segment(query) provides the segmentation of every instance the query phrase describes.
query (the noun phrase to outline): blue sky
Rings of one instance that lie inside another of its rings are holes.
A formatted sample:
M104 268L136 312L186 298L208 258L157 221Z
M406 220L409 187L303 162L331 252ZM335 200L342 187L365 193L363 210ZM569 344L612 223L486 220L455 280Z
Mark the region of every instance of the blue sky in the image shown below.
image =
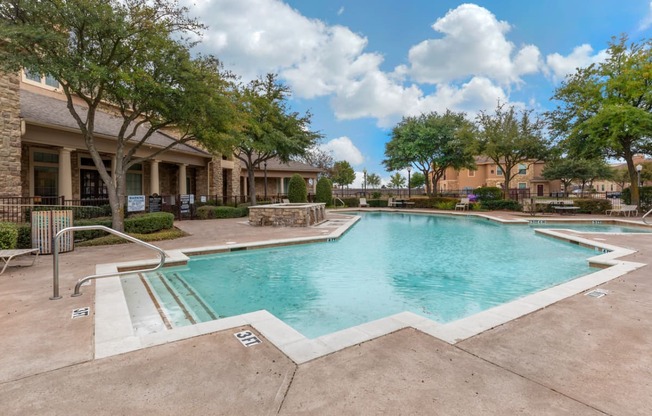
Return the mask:
M247 80L269 72L277 73L293 92L291 104L299 112L313 112L313 129L324 133L322 147L339 160L348 160L358 173L365 169L387 179L391 174L383 169L384 144L389 140L391 129L404 116L449 109L466 112L470 120L480 111L493 109L498 100L541 111L551 108L550 96L562 79L576 69L604 59L604 50L612 36L626 34L635 41L652 36L652 2L648 0L548 0L544 1L490 0L467 3L445 0L367 0L193 0L187 0L191 13L208 25L200 49L221 59L227 67Z

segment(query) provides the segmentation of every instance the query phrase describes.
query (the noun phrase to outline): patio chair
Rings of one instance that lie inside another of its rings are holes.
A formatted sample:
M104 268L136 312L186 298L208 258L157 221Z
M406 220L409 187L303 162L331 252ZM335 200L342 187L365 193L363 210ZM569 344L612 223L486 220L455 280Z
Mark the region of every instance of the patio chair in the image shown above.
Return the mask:
M360 198L359 205L359 207L369 207L369 205L366 200L366 198Z
M461 198L460 202L455 205L455 210L461 209L462 210L467 210L469 209L470 199L468 198Z
M397 207L397 204L394 198L393 197L389 197L391 198L388 198L388 207Z
M13 258L29 254L36 254L31 262L30 266L34 264L40 252L40 248L34 248L30 249L14 249L0 250L0 257L4 263L4 266L0 272L0 275L3 274L6 269Z
M290 203L289 199L285 198L283 200L282 198L282 203L284 204L288 204Z

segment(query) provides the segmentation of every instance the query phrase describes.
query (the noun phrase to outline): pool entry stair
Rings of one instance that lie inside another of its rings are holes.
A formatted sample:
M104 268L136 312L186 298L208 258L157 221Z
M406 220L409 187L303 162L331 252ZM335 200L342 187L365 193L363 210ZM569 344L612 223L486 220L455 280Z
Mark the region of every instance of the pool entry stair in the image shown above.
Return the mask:
M139 335L191 325L221 318L182 277L177 273L164 274L160 272L152 272L150 273L140 273L121 279L122 285L126 293L133 295L128 298L128 305L134 328ZM155 305L155 310L147 305Z

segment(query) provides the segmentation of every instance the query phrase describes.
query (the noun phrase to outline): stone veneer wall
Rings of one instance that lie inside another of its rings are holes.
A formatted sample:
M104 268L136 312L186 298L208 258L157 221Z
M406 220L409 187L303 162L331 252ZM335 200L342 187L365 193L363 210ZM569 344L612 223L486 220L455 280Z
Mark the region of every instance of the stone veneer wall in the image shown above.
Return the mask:
M222 168L221 159L221 155L214 155L212 161L208 164L209 188L209 195L213 196L216 195L221 195L222 191L223 182Z
M0 185L0 195L9 196L21 196L22 192L21 179L21 128L20 111L19 78L17 74L12 74L0 73Z
M237 197L243 195L242 191L240 188L241 164L235 159L234 165L234 169L232 170L231 181L229 185L227 190L228 196Z
M307 227L314 225L325 220L325 203L301 203L299 204L281 204L261 205L249 207L249 221L250 225L261 226Z

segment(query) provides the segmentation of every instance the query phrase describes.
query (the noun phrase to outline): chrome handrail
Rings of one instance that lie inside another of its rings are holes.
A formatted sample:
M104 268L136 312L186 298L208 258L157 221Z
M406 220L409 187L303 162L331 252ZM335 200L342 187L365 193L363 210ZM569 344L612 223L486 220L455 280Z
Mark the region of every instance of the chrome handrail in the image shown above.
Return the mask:
M648 223L645 218L652 213L652 209L650 210L642 216L642 221L646 224L652 224L652 223Z
M86 230L101 230L118 236L122 238L158 252L160 259L159 264L153 268L148 269L138 270L140 272L149 272L157 270L164 265L166 255L164 251L158 247L128 235L105 226L97 225L89 226L75 226L67 227L59 231L52 240L53 250L53 295L50 300L62 299L59 293L59 259L58 261L59 252L58 243L60 236L69 231ZM73 293L71 296L75 297L81 295L80 290L81 285L86 281L99 278L124 275L133 273L133 271L126 271L124 272L115 272L91 275L78 280Z

